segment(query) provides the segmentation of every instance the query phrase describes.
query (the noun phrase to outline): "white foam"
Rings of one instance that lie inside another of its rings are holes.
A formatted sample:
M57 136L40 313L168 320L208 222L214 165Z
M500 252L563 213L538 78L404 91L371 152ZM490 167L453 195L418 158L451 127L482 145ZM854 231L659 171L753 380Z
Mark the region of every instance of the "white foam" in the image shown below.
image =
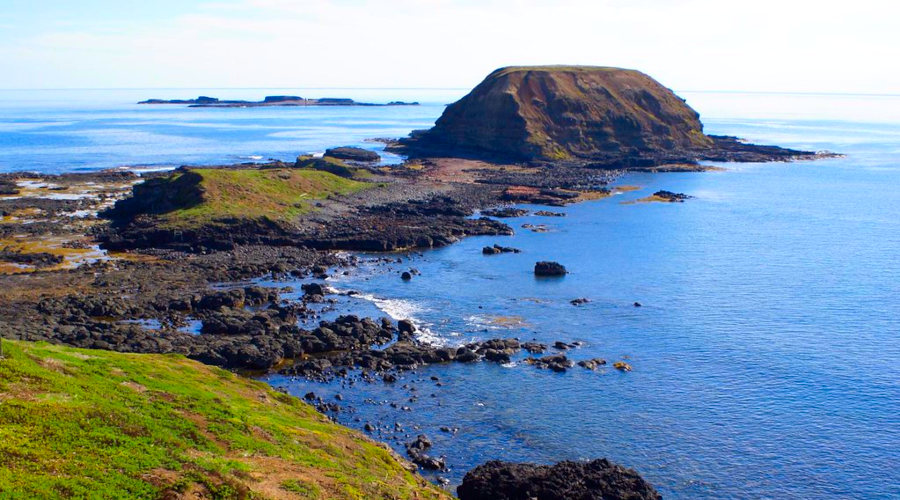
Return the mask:
M416 318L417 314L426 311L422 306L411 301L402 299L389 299L383 298L367 293L356 293L353 297L371 302L380 310L396 321L405 319L410 321L416 326L416 338L421 342L433 345L441 346L446 344L446 340L432 331L429 327L430 325Z
M92 210L77 210L72 212L66 213L64 215L75 218L84 218L96 215L96 211Z
M31 188L36 189L49 187L49 184L42 181L25 180L23 181L18 181L17 184L20 188Z
M80 193L49 193L45 195L39 196L35 196L35 198L51 199L60 200L76 200L87 199L95 197L95 193L84 192Z
M470 328L477 329L486 329L495 330L499 329L499 326L493 323L490 318L482 315L472 315L464 318L467 324Z

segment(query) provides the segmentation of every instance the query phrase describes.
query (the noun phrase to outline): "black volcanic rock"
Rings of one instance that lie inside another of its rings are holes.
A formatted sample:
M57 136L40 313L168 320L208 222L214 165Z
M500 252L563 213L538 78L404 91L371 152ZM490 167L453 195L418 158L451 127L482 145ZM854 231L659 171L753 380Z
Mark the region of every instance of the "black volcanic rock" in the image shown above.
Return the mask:
M661 500L661 495L635 471L612 463L605 459L598 459L588 462L565 461L554 465L521 464L497 461L490 461L468 472L457 490L459 500Z
M325 156L345 160L361 162L376 162L380 160L380 156L375 152L355 147L338 147L325 150Z
M670 202L682 203L686 200L692 198L692 196L681 193L676 193L664 190L661 190L654 193L653 196L661 199L665 201Z
M563 276L568 273L566 269L563 265L556 262L548 261L542 261L536 263L534 267L534 274L537 276Z

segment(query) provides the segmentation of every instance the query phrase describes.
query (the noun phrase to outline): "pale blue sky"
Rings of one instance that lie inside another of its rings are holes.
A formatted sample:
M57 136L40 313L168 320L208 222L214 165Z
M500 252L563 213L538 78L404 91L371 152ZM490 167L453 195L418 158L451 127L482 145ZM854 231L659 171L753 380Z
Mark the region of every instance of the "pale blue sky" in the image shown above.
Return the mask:
M640 69L677 90L723 90L900 93L900 33L895 24L900 17L900 2L869 0L844 1L768 0L737 2L717 0L396 0L387 3L365 0L222 0L214 1L0 0L0 88L290 87L471 87L495 67L516 64L577 64L610 65Z

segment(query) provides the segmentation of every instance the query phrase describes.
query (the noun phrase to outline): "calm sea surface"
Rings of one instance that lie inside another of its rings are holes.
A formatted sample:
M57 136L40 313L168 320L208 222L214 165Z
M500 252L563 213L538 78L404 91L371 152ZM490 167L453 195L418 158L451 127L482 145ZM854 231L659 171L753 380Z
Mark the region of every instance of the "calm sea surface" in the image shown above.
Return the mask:
M428 435L453 469L444 476L456 484L468 468L490 459L551 461L605 457L637 469L669 498L900 498L900 97L791 95L682 92L702 115L708 131L791 147L842 152L845 158L787 164L726 164L723 172L627 175L618 182L640 190L561 209L567 216L506 219L518 231L511 237L476 237L387 266L367 262L349 275L330 280L335 288L361 291L359 298L343 298L336 311L412 318L434 340L450 344L498 336L585 343L567 354L573 359L628 360L633 372L572 370L559 374L518 363L506 367L488 363L431 367L409 375L393 386L359 384L351 389L272 376L266 380L299 396L310 390L328 398L339 391L344 397L339 421L359 429L367 422L402 425L404 432L379 436L397 447L420 432ZM57 172L134 165L157 167L190 163L220 163L270 157L284 159L346 143L379 149L365 138L398 136L431 125L444 106L465 91L270 90L108 91L0 91L0 169ZM400 99L433 103L409 108L309 108L197 109L131 105L141 98L207 96L250 98L288 92L311 97L337 96L376 101ZM697 197L682 204L626 204L662 188ZM530 271L537 260L557 260L572 272L562 279L536 280ZM523 253L482 257L480 247L495 243L521 248ZM423 273L405 284L397 274L411 266ZM550 225L550 232L535 233L520 227L526 223ZM568 301L583 297L591 302L577 308ZM460 428L454 436L438 429L444 425Z

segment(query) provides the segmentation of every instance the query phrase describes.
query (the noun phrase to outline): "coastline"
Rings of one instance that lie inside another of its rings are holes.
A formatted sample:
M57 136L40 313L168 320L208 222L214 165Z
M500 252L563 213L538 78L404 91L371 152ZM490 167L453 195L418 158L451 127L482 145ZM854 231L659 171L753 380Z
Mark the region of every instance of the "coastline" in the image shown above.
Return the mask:
M538 357L548 346L523 344L513 339L491 339L450 349L431 346L410 321L399 321L396 327L384 320L379 324L345 315L323 324L338 332L347 329L349 343L329 343L335 339L323 328L316 329L309 338L312 342L288 347L299 330L284 327L299 320L313 325L323 312L313 304L334 302L326 288L320 296L313 290L303 290L293 307L283 299L294 292L283 287L233 286L216 284L257 279L262 276L306 276L322 278L328 273L340 274L357 266L357 257L340 251L281 247L239 245L221 252L186 254L177 250L145 249L141 251L105 252L99 258L81 261L66 259L61 265L23 270L11 269L0 278L9 293L4 295L4 312L0 318L6 327L4 336L33 341L47 341L97 349L144 353L178 352L205 363L223 366L249 375L264 373L302 374L312 380L327 380L340 375L330 368L359 365L374 354L386 353L373 373L386 384L402 373L424 365L454 361L468 363L480 361L503 364L523 349ZM27 227L32 245L26 251L52 254L69 252L69 242L53 248L49 243L65 226L75 241L101 233L104 223L95 214L123 198L124 188L140 181L129 173L100 173L34 177L14 181L20 192L4 197L15 208L5 215L4 230L14 232ZM329 352L345 349L363 355L332 359L326 366L312 360L301 363L290 357L291 347L296 352ZM473 165L470 161L456 166L452 160L439 160L434 172L424 172L429 184L443 184L446 175L457 175ZM117 298L143 288L139 283L176 284L178 291L147 296L138 303ZM563 198L537 190L526 195L555 201L556 206L613 194L604 188L589 196ZM449 466L425 453L407 452L409 458L425 469L443 470ZM44 222L21 218L34 201L46 212ZM71 194L57 210L47 212L45 204L63 192ZM313 399L311 403L327 416L340 406ZM499 197L481 203L464 196L467 206L498 206ZM254 323L265 308L269 311L265 323L274 323L275 329ZM439 241L439 246L454 243L464 233ZM76 218L65 210L96 211ZM472 220L466 211L454 212L453 218ZM564 359L555 370L575 366ZM247 328L256 329L257 334L243 335ZM86 219L81 225L71 226L75 219ZM431 478L439 484L445 483L439 475ZM404 248L398 247L386 255L395 255ZM603 185L613 180L607 172ZM5 179L15 179L19 174L8 174ZM374 380L364 373L359 380ZM394 264L400 259L383 257ZM388 341L387 348L376 345ZM270 343L259 344L261 337Z
M14 334L26 340L47 340L87 347L142 352L179 352L201 361L251 373L267 372L324 381L333 380L388 383L419 367L453 361L467 363L479 361L507 364L514 359L557 372L593 368L606 360L570 358L550 345L506 339L489 339L478 343L466 342L451 349L430 346L412 323L374 322L349 316L331 318L316 329L316 323L335 301L326 288L287 289L282 286L258 286L253 282L262 276L279 277L309 277L312 284L329 275L340 275L358 266L357 256L343 252L348 248L319 250L285 246L235 244L229 249L184 253L191 248L171 249L163 247L127 251L117 254L128 258L96 262L65 272L64 286L53 271L2 276L8 291L24 285L30 288L2 318ZM529 200L550 204L533 206L558 206L611 196L617 191L612 184L623 172L603 172L602 178L590 178L589 184L598 187L575 196L540 188L521 191L509 200L510 179L541 182L529 168L493 166L468 160L437 159L417 169L403 168L398 184L404 197L410 196L409 169L423 188L420 196L442 195L441 204L420 213L399 213L393 223L401 225L408 216L428 218L437 232L447 228L435 226L434 214L449 213L457 225L473 219L470 211ZM114 297L129 294L142 282L177 284L176 289L126 303ZM107 276L97 294L88 293L77 298L58 293L68 287L84 285L83 273ZM410 251L404 244L392 243L378 247L389 251L381 259L389 265L399 264L398 252ZM444 239L432 238L428 247L448 245L469 234L463 230ZM316 399L310 401L324 413L331 414L341 405ZM562 169L560 178L575 185L585 185L583 177ZM292 353L322 353L304 361L293 359ZM34 331L33 324L46 324L48 334ZM28 307L37 293L41 296L32 314ZM483 187L473 182L479 174L487 176ZM290 325L301 321L312 335ZM393 199L386 195L378 199L393 208ZM458 186L447 187L449 179L464 181ZM61 319L60 323L47 322L47 314ZM505 232L502 216L498 218L498 231ZM442 469L447 466L440 462L424 466ZM430 464L432 457L426 455L419 464ZM216 283L243 282L238 287ZM31 289L36 281L43 284L37 290ZM309 340L294 341L298 334ZM58 297L46 296L51 289ZM372 427L380 433L381 423Z
M7 245L4 256L15 263L0 280L8 291L0 318L12 338L137 353L174 353L249 375L273 374L350 388L357 384L402 385L409 403L393 402L389 406L408 413L420 396L412 382L420 370L439 370L445 365L491 366L543 371L566 377L571 372L631 372L631 359L582 356L585 340L564 337L543 340L485 336L437 346L408 318L362 318L352 310L333 315L339 302L327 284L329 275L349 273L360 264L359 256L335 252L382 252L382 264L410 266L399 275L402 281L418 280L419 271L396 253L449 246L469 236L511 236L516 232L505 220L522 214L521 203L557 208L631 191L631 186L610 187L625 172L697 172L716 169L702 160L759 162L819 159L825 154L749 144L730 137L704 135L696 113L658 84L654 91L674 111L666 116L669 133L649 132L654 119L638 114L615 121L614 147L599 149L566 133L560 116L548 129L560 142L525 136L512 139L521 143L447 147L443 116L425 144L416 133L409 140L387 141L387 150L409 157L398 165L381 165L377 154L356 148L333 148L320 157L305 154L294 162L188 167L137 177L123 173L132 196L123 195L123 180L94 189L84 188L97 182L75 175L26 179L13 173L3 177L5 231L11 234L25 229L34 244L26 248ZM415 437L397 422L367 421L362 430L392 443L438 484L449 482L441 474L456 466L432 450L432 439L423 433ZM62 231L98 243L105 255L78 263L62 255L73 243L49 244ZM343 411L340 392L327 400L311 392L299 396L333 419ZM567 274L559 262L535 262L533 274ZM691 196L660 189L653 201L682 202ZM525 324L523 317L486 318L506 328ZM519 253L519 249L492 244L482 254ZM522 224L520 228L537 233L549 231L547 223ZM592 123L598 110L586 105L582 118ZM570 308L591 303L588 297L571 297ZM52 205L62 191L74 193L63 205ZM266 105L286 105L295 101L281 96ZM537 210L539 217L564 216L550 210ZM191 105L242 106L248 103L205 103ZM505 159L500 156L515 151L522 157ZM441 388L440 374L429 379ZM459 123L445 127L452 136ZM452 424L440 429L454 435ZM589 69L597 77L607 70ZM73 224L75 217L90 223Z

